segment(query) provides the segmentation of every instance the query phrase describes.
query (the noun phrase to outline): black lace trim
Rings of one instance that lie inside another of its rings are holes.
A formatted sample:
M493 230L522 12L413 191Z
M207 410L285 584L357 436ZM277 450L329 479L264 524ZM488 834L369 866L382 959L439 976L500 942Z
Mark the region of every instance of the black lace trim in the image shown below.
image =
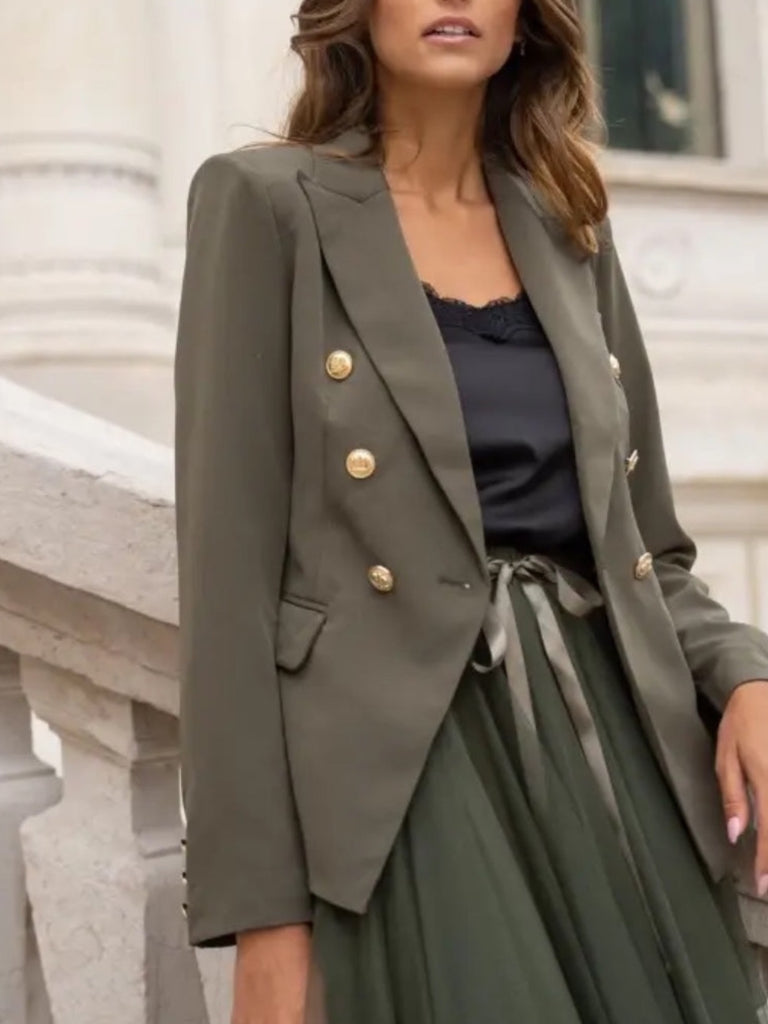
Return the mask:
M521 301L525 298L525 294L522 290L517 296L503 296L492 299L481 305L476 305L458 298L442 296L429 282L422 282L423 288L430 297L441 302L462 307L469 310L475 311L481 311L499 306L513 305Z
M430 284L422 282L424 290L429 300L438 323L442 326L459 327L498 343L513 341L532 344L546 343L546 338L533 307L524 291L514 297L498 297L483 305L477 306L460 299L441 296Z

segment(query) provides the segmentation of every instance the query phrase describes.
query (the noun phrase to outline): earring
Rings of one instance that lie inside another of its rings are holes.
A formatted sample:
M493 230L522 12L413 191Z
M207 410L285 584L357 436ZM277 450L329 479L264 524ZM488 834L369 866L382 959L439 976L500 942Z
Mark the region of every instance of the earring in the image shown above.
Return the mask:
M526 40L524 36L519 43L519 52L521 57L525 57L526 51Z

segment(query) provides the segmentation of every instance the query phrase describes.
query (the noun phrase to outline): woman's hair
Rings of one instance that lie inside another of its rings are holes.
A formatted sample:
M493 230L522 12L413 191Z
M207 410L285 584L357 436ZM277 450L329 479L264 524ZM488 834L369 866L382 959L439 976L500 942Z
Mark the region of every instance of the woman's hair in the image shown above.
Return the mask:
M549 211L584 253L596 250L596 229L607 213L606 189L595 161L595 147L590 138L601 122L594 98L594 83L587 58L583 31L574 0L522 0L519 30L526 43L524 53L516 46L504 66L490 80L486 96L482 144L485 153L498 157L507 167L524 173ZM382 131L378 115L375 57L367 30L371 0L302 0L291 45L304 64L304 84L290 111L285 134L289 142L313 145L328 143L347 129L365 129L371 140L370 149L360 157L381 157Z

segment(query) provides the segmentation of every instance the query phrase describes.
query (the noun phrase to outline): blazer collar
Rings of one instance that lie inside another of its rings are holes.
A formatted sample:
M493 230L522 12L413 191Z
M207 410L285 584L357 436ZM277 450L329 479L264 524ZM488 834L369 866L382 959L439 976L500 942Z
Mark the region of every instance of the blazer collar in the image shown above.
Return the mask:
M321 248L342 303L360 339L417 440L429 468L462 524L481 567L485 572L485 548L481 513L473 474L462 411L449 357L404 239L391 193L380 166L347 158L360 153L368 141L365 134L353 130L326 146L316 148L312 176L299 172L300 183L313 209ZM523 180L490 159L486 164L486 176L505 240L525 290L548 336L560 368L566 390L584 510L593 545L600 545L605 531L615 463L618 406L598 309L595 283L589 260L575 255L559 228L547 215Z

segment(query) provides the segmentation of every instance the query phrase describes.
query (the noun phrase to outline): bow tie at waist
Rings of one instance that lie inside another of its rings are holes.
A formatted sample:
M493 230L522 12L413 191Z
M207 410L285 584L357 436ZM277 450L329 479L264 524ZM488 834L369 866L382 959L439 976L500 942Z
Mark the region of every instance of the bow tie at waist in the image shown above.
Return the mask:
M502 557L490 556L488 562L492 583L491 597L483 622L481 635L487 647L487 659L472 660L472 668L484 675L503 665L512 697L513 712L523 771L533 806L541 815L547 811L546 776L542 748L538 738L530 684L510 593L510 583L518 581L534 613L543 646L585 757L597 784L630 865L635 868L603 749L594 718L552 604L553 599L569 614L583 618L604 604L601 594L583 577L544 555L506 555Z

